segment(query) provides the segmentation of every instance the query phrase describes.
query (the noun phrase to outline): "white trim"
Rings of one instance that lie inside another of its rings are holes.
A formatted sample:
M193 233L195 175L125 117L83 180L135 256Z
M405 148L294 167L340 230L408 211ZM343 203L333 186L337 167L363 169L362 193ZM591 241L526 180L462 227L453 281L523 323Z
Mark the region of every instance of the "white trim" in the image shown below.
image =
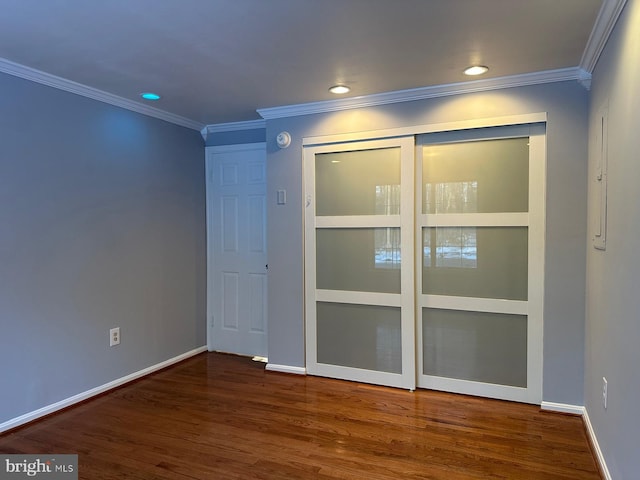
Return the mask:
M369 140L373 138L378 139L418 135L422 134L446 132L495 127L525 125L547 122L547 112L542 112L527 114L513 115L466 120L433 124L427 124L404 127L339 134L305 137L303 139L303 146L326 145L325 149L317 151L331 151L331 146L326 144ZM476 136L469 135L469 139L475 139ZM528 136L528 132L523 136Z
M541 404L541 410L555 412L572 414L581 416L585 414L585 407L576 405L566 404L561 403L547 402L543 401Z
M531 394L527 388L504 385L491 384L475 381L425 375L421 375L419 380L418 387L423 388L488 398L492 398L525 403L537 403L531 398Z
M604 456L600 447L594 430L589 417L586 407L582 416L586 429L596 456L597 461L604 476L605 480L612 480L612 477L608 469Z
M541 410L555 412L572 414L581 416L585 427L586 432L592 447L598 464L605 480L612 480L612 477L609 471L604 457L588 414L586 407L582 406L558 403L550 402L541 402Z
M338 290L330 290L316 289L316 293L315 298L316 302L345 303L360 305L368 305L381 306L402 307L402 299L401 294L374 292L342 291Z
M448 96L504 89L508 88L542 84L573 80L580 81L584 80L585 72L579 66L561 69L544 71L508 76L464 82L423 87L341 99L315 102L276 107L257 109L258 113L265 119L271 119L331 112L427 99Z
M442 309L464 311L495 313L509 314L514 315L529 315L529 301L512 300L488 298L447 296L445 295L420 294L421 305L426 308Z
M266 128L266 121L263 119L257 119L257 120L233 122L216 124L212 124L206 125L202 128L201 133L205 141L206 141L209 134L216 133L260 129Z
M590 90L591 86L592 74L582 69L581 70L581 75L579 75L578 81L586 90Z
M611 33L625 5L627 0L604 0L582 56L580 63L581 68L589 73L593 73L598 60L604 49Z
M178 125L200 131L203 127L202 123L134 101L57 76L0 58L0 72L18 77L85 97L169 122Z
M527 349L529 358L527 372L528 385L527 389L531 391L531 400L539 402L543 399L544 343L544 323L545 283L546 261L545 257L546 233L547 165L546 125L532 125L529 140L530 149L529 174L530 189L529 194L529 255L528 270L529 274L528 291L528 318Z
M465 120L461 126L455 125L459 122L454 122L453 128L445 131L431 132L425 133L440 133L436 136L426 136L421 139L424 144L430 146L442 144L446 144L465 143L476 140L480 141L499 140L505 137L499 134L499 129L493 129L489 127L509 127L509 138L523 138L529 136L532 124L541 123L546 123L547 119L547 115L544 111L538 113L526 114L497 117L486 119L480 119L477 121L490 122L490 124L485 123L479 128L474 125L474 120Z
M307 373L305 368L301 367L282 365L277 364L267 363L264 370L270 371L284 373L300 375L306 375Z
M346 215L341 217L335 216L316 217L314 225L318 228L399 228L401 225L401 219L400 215L365 215L356 216Z
M380 371L376 371L372 374L370 370L354 367L350 367L327 364L317 363L308 370L310 375L318 376L375 385L380 385L399 388L411 391L415 391L415 385L408 385L403 374Z
M12 419L0 424L0 433L15 428L32 421L91 398L137 379L143 377L206 351L206 346L202 346L167 360L115 380L44 407Z
M591 423L586 407L582 406L542 401L541 408L544 411L549 411L573 414L581 416L588 436L601 471L604 476L605 480L612 480L612 477L609 471L603 454L596 436L595 431Z
M529 212L510 212L508 213L473 213L451 214L421 214L417 216L425 227L473 226L478 227L529 226Z

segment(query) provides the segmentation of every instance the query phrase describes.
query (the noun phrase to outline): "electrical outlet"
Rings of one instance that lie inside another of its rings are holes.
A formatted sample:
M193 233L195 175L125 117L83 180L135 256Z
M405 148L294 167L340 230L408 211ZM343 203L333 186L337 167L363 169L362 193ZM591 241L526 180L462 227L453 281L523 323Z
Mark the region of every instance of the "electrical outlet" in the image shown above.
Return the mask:
M608 383L605 377L603 377L602 392L602 398L603 406L606 410L607 409L607 405L608 387Z
M120 329L121 328L118 327L110 329L110 337L109 346L114 346L120 344Z

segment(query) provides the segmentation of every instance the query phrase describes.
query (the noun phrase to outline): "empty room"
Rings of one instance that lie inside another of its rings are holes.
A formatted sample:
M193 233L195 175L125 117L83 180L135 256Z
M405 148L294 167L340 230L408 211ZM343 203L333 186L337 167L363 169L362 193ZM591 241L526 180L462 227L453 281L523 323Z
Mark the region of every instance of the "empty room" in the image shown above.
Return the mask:
M150 0L95 2L76 0L0 0L0 455L0 478L137 479L635 479L639 477L640 317L639 273L640 197L640 0Z

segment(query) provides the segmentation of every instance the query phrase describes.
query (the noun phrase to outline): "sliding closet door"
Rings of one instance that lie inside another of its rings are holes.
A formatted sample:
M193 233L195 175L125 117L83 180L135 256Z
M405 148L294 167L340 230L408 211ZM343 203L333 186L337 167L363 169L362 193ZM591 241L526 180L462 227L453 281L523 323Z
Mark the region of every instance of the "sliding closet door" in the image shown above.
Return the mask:
M413 228L414 214L414 137L305 147L305 268L306 366L310 374L413 389L415 385L415 309Z
M416 173L417 196L416 223L416 278L417 294L418 386L435 389L534 403L541 402L543 265L544 259L544 128L540 126L484 129L423 135L418 142Z

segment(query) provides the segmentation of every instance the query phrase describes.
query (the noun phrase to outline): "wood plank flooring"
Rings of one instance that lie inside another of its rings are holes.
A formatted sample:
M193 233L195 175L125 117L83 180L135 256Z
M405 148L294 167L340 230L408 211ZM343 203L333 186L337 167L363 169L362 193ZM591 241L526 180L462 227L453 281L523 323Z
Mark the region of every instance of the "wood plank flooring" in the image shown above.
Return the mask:
M90 480L121 479L323 479L449 479L601 479L580 417L542 412L535 406L429 391L408 391L321 378L264 372L264 365L242 357L211 353L205 353L97 398L4 435L0 436L0 453L79 453L79 478Z

